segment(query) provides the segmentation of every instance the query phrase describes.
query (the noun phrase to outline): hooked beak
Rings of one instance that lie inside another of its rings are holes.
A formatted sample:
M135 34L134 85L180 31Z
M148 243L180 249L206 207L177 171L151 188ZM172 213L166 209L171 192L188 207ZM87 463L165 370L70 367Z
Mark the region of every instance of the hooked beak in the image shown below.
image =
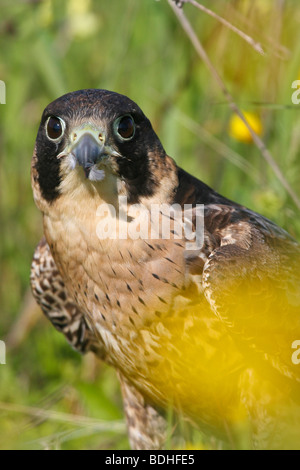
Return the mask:
M101 158L106 154L104 144L100 141L97 142L93 136L89 133L83 133L76 144L72 147L72 153L79 165L83 168L86 178L89 178L90 172L94 165L100 162Z

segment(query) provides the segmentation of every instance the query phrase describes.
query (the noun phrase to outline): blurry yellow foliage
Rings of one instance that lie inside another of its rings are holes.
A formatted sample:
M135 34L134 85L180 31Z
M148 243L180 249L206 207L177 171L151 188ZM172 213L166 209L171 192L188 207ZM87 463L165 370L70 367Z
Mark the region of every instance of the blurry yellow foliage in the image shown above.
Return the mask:
M248 143L252 143L253 139L248 129L244 123L240 118L240 117L235 114L231 117L229 124L229 135L236 140L241 142ZM263 130L262 123L259 116L257 114L250 112L243 112L244 115L249 124L258 135L262 135Z
M300 407L298 390L300 379L300 368L293 360L293 341L300 339L300 306L298 254L284 252L280 261L267 251L255 254L245 253L243 261L238 269L239 256L238 252L233 263L224 263L220 270L217 264L211 271L208 296L214 303L216 310L215 314L206 299L199 297L196 291L194 303L186 304L182 298L182 307L172 311L172 315L160 315L148 325L140 329L135 336L133 352L135 360L132 376L139 374L139 380L147 394L156 404L170 406L200 425L200 429L222 439L233 449L237 440L243 448L279 449L300 448Z
M40 22L41 26L46 27L48 27L53 21L52 3L51 0L45 0L41 3L39 12L40 18Z
M207 445L205 445L200 442L198 443L188 442L183 446L185 447L175 447L174 450L191 450L189 451L198 450L211 450L211 447Z
M91 0L87 0L84 2L83 2L80 0L69 0L68 3L68 12L70 15L79 14L85 14L91 11Z
M67 6L67 10L69 21L69 25L70 31L72 36L75 36L80 38L84 38L89 36L96 32L98 25L98 19L94 12L91 11L91 0L86 0L84 3L80 0L69 0Z
M253 198L258 212L262 212L265 216L270 218L274 218L278 212L283 208L283 203L282 199L274 190L270 189L265 189L261 190L254 191Z

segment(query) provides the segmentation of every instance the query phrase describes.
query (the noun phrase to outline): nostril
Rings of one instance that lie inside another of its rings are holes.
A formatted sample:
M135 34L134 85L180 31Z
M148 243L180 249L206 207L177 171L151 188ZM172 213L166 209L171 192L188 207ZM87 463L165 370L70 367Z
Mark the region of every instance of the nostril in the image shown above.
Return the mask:
M99 133L98 137L101 142L104 142L104 138L102 133Z
M77 134L75 133L74 132L72 139L74 142L75 142L77 138Z

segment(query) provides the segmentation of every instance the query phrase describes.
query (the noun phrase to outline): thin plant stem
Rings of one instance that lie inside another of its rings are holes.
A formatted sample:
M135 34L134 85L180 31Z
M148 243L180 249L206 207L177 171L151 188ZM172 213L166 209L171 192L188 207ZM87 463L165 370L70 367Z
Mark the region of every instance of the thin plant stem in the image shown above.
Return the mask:
M274 173L292 199L299 210L300 210L300 200L286 179L278 165L264 143L256 133L248 122L244 115L235 102L233 98L219 74L209 58L193 28L180 6L172 0L168 0L168 2L178 19L182 27L192 43L197 53L209 70L211 74L218 84L230 107L239 117L248 129L254 142L260 151L263 157L272 169Z

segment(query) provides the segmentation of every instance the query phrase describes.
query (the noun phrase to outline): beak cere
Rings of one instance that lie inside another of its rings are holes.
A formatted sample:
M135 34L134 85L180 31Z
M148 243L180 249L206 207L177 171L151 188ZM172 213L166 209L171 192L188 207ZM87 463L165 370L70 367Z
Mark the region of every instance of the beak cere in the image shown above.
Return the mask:
M101 157L105 154L104 145L99 141L98 143L95 139L91 134L85 132L80 138L78 142L73 146L72 152L78 163L83 168L86 178L89 178L92 169L101 159ZM97 170L101 172L103 170Z

